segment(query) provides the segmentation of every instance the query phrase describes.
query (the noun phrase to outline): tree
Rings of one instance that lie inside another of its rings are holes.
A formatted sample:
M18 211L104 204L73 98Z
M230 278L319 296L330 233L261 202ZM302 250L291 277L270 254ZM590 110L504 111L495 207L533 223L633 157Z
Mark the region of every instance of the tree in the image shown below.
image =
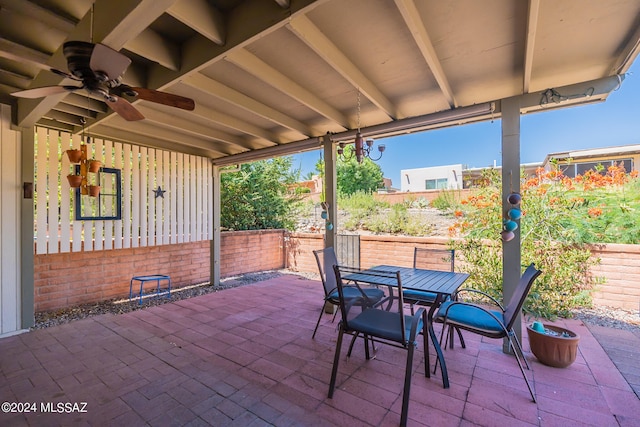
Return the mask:
M368 158L364 158L362 163L358 164L354 155L348 160L339 157L336 164L337 180L337 189L339 194L346 195L350 195L357 192L372 193L382 186L383 182L383 172L380 166ZM320 175L324 177L324 160L320 159L316 164L316 169Z
M243 230L282 228L293 229L295 225L295 212L300 201L299 197L289 193L288 187L299 180L299 170L292 170L292 157L282 157L269 160L259 161L242 165L238 172L224 173L221 177L221 226L227 229Z

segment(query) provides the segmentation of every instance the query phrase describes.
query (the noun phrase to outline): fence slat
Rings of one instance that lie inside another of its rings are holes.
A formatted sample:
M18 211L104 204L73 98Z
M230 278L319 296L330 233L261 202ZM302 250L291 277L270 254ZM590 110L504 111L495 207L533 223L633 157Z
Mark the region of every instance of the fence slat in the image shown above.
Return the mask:
M147 214L147 204L146 193L148 177L148 170L147 147L140 147L140 184L138 190L138 198L140 201L140 209L137 213L140 217L140 246L147 246L147 223L148 219Z
M36 181L36 222L37 226L36 241L36 252L39 254L47 253L47 187L47 129L38 127L36 131L37 144L36 165L37 180Z
M189 241L192 242L196 241L196 232L197 228L196 217L196 195L197 189L196 172L197 164L196 160L196 156L192 155L188 157L190 157L190 189L189 187L190 195L190 230Z
M185 167L185 155L182 153L178 153L177 156L178 163L177 170L177 198L183 202L177 205L177 243L184 243L185 217L184 213L188 205L188 201L185 197L184 193L185 181L184 171Z
M170 154L167 150L162 152L163 158L163 184L162 188L166 191L162 200L162 205L163 214L161 219L163 227L162 236L163 234L163 244L170 244L170 220L171 216L170 195L172 191L172 187L170 177Z
M157 196L157 192L150 191L150 195L153 199L155 204L155 214L154 218L155 224L155 245L162 245L163 243L162 221L163 199ZM163 165L163 158L162 151L156 150L155 157L156 160L155 175L156 182L152 189L166 189L164 184Z
M177 153L171 151L170 155L171 159L170 182L168 200L170 207L170 229L171 239L170 243L175 244L178 238L177 221L178 199L176 197L179 183L177 177L178 160Z
M75 201L75 190L73 190L68 193L70 198L70 204L73 206L72 211L73 225L72 234L73 238L72 245L72 252L78 252L82 251L83 247L83 234L84 226L83 222L75 219L76 214ZM81 136L78 134L73 134L72 137L72 145L74 149L80 149L81 141Z
M48 253L57 253L59 245L59 222L58 211L59 189L58 183L60 182L59 175L59 155L58 132L49 129L48 136L48 168L47 172L49 185L47 186L48 198Z
M71 148L71 135L65 131L60 134L61 146L61 165L60 182L61 186L60 203L60 252L65 253L70 252L71 248L71 235L70 237L71 227L70 217L71 211L70 202L71 198L70 195L71 189L66 177L71 171L71 165L65 151Z
M141 224L140 224L142 216L141 214L142 210L140 200L141 175L139 169L141 156L140 147L134 145L132 148L132 177L131 200L131 220L132 224L131 235L131 247L135 248L140 246L141 241Z
M107 221L103 221L104 227L104 249L113 249L113 223L112 219ZM113 167L113 149L112 142L104 139L103 146L104 157L103 164L104 166L109 168ZM113 185L111 179L107 180L101 180L100 185L105 188L101 188L101 192L112 194L113 192ZM113 210L110 203L105 204L105 214L109 216L113 215Z
M203 205L203 160L205 159L200 158L196 158L196 183L197 181L196 190L196 240L202 240L203 217L203 213L202 209Z
M113 221L114 233L114 247L118 249L122 248L123 242L123 223L120 219L120 221ZM114 143L114 168L122 171L123 164L122 143ZM112 192L116 193L117 189L112 188Z
M85 225L88 222L92 222L94 231L93 236L93 244L95 250L102 250L104 246L104 221L99 220L95 221L85 221ZM93 158L100 161L104 164L103 145L103 140L94 138L92 143L94 151ZM86 206L91 206L94 202L90 196L84 196L89 201ZM89 179L97 179L97 174L93 174L96 175ZM85 234L85 239L87 237Z

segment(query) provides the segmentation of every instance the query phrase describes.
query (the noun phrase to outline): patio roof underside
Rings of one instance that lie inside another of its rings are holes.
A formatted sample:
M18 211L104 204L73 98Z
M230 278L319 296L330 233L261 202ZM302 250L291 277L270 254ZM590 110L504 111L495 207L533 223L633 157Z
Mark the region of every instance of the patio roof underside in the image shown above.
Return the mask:
M285 154L320 147L319 138L325 134L352 135L358 124L373 138L398 133L387 125L400 121L525 94L532 94L529 111L605 99L611 89L591 94L591 86L570 86L625 73L638 54L640 38L640 1L636 0L495 0L478 2L473 0L429 1L399 0L143 0L132 1L93 0L0 0L0 101L14 104L14 123L23 128L38 124L80 133L84 117L91 135L210 157L220 164L231 163L259 155ZM51 67L67 70L61 44L68 40L94 40L120 51L134 60L123 78L126 84L171 92L194 99L197 107L191 112L140 100L132 102L146 119L129 123L110 110L102 100L81 91L38 99L16 99L8 94L18 90L72 82L47 70ZM430 125L441 126L500 117L500 103L494 113ZM542 91L556 87L559 97L542 99ZM430 128L416 125L411 130Z

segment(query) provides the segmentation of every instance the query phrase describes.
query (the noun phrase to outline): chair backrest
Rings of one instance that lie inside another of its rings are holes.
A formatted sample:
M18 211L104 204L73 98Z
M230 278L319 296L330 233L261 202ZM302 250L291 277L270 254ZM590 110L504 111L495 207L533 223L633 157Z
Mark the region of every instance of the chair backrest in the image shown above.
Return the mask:
M505 309L504 317L507 330L512 328L515 321L523 306L525 300L535 280L542 272L542 271L535 268L535 264L531 263L522 275L511 299Z
M361 310L355 310L351 314L344 297L344 277L348 276L350 281L359 289L361 284L368 284L382 286L392 286L397 288L397 296L395 296L396 291L394 289L394 307L399 313L397 325L375 325L385 327L388 329L396 327L401 331L402 343L406 343L407 339L406 332L404 310L404 301L403 297L401 276L399 271L388 271L368 269L362 269L338 265L335 265L334 268L338 292L340 301L339 305L345 330L354 330L349 324L349 319L358 314ZM363 299L365 297L363 292Z
M334 266L338 264L336 254L332 246L324 249L313 251L314 255L316 259L324 290L326 297L336 289L336 278L334 270Z
M455 263L455 249L420 248L415 246L414 253L413 268L417 268L435 270L441 270L454 271Z

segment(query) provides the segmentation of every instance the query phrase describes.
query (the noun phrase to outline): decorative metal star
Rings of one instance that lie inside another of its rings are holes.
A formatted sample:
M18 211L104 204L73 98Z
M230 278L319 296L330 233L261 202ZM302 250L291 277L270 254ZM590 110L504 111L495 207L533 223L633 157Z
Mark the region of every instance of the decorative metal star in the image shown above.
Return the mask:
M155 194L155 198L161 197L164 198L164 194L166 193L166 190L162 190L160 186L158 186L158 188L154 190L152 190Z

